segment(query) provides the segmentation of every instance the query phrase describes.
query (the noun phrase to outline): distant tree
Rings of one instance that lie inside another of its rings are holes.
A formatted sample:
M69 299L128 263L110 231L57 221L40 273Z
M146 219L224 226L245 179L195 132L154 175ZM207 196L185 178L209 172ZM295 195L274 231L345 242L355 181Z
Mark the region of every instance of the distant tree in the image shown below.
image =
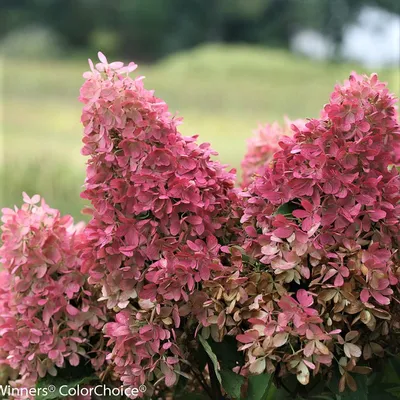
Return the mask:
M104 32L112 34L113 38L111 42L117 54L134 55L138 59L152 60L178 50L192 47L201 43L210 41L259 43L271 46L288 47L292 33L300 29L310 28L320 32L330 38L337 46L342 40L344 27L355 18L361 7L367 5L380 7L400 15L400 0L189 0L5 0L1 0L0 5L0 36L14 29L37 23L48 26L62 37L66 44L74 48L86 48L92 44L94 34Z

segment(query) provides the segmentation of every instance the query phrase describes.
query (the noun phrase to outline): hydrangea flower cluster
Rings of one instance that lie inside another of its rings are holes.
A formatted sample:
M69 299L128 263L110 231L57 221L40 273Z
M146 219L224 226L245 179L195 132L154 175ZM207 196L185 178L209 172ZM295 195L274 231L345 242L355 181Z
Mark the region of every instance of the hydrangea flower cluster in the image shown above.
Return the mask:
M81 272L75 244L80 241L83 224L74 225L72 216L60 216L59 211L51 208L37 195L30 198L24 193L24 203L20 209L3 209L0 256L3 269L0 274L0 363L7 365L18 372L18 378L11 383L17 387L30 387L47 374L56 375L58 369L67 365L76 366L80 363L92 362L95 369L99 370L104 364L105 356L101 351L98 335L106 319L103 307L99 306L93 294L94 289L88 287L85 276Z
M80 100L85 104L82 116L84 127L84 145L82 153L89 156L86 184L82 197L89 199L93 207L93 216L85 230L85 241L82 251L82 271L90 274L89 283L100 286L108 308L115 310L115 320L106 325L105 331L112 349L107 358L114 363L114 372L124 384L137 387L141 384L162 381L169 387L176 382L184 349L181 345L184 336L182 319L191 314L191 299L202 283L224 270L219 255L220 244L231 241L233 224L232 207L237 197L233 189L235 175L210 157L216 154L207 144L196 145L194 137L184 137L176 130L180 121L171 115L166 104L143 86L143 76L133 79L126 75L137 67L133 63L126 67L121 63L108 63L103 54L99 53L100 63L95 66L90 60L91 72L83 74L87 80L81 88Z
M353 373L369 373L384 352L400 353L400 177L396 165L400 158L400 130L394 97L377 77L352 74L343 86L337 85L319 119L261 127L250 142L243 164L242 192L234 188L235 173L211 158L215 155L208 144L197 145L195 137L183 137L177 129L181 121L170 114L166 103L144 88L143 77L131 78L128 74L136 69L136 64L111 63L99 52L100 63L91 66L80 92L84 133L82 154L89 156L83 198L91 201L91 221L85 226L49 207L37 194L30 199L25 193L23 207L3 210L0 285L0 363L15 370L10 383L15 386L33 386L42 376L57 374L58 369L90 362L102 380L107 376L114 384L137 388L146 384L146 395L165 395L177 383L179 375L188 378L190 391L200 386L219 399L218 366L203 341L195 336L222 342L229 335L245 357L244 365L236 364L232 371L246 376L268 372L280 383L294 374L302 386L328 377L335 368L341 375L339 390L356 389ZM195 364L200 341L209 357L208 366ZM247 390L250 379L241 388Z
M285 117L285 124L282 128L278 123L259 125L258 129L254 130L253 135L247 142L247 151L241 163L242 171L242 180L241 184L242 188L248 187L255 177L255 176L263 174L265 167L272 161L274 153L280 150L279 142L283 136L292 136L293 132L291 126L293 124L299 129L303 128L305 124L305 121L300 119L292 121Z
M242 226L245 237L241 252L235 247L231 249L232 261L240 272L219 284L218 289L208 288L215 300L209 303L209 322L214 322L222 337L226 334L236 335L241 350L245 351L247 363L244 372L256 373L277 371L280 377L292 371L302 385L308 384L311 374L326 373L333 360L338 361L341 374L341 390L347 384L354 387L350 371L365 373L370 360L383 355L384 350L400 350L399 284L400 272L398 251L400 236L400 183L398 170L393 167L400 141L400 128L394 107L395 99L375 75L369 77L352 74L344 85L336 87L320 118L311 120L302 129L294 127L294 137L281 138L282 150L276 153L272 162L242 195L244 199Z

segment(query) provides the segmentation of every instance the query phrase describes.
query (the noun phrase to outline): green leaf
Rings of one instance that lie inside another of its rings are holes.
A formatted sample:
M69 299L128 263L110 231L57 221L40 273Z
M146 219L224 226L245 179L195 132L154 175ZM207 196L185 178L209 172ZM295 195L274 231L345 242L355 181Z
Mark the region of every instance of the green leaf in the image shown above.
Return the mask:
M206 342L210 347L212 352L216 357L221 368L220 373L223 388L229 396L235 399L240 399L241 388L245 380L243 376L237 374L232 371L233 368L244 364L244 357L243 353L237 350L237 341L232 337L226 336L222 342L216 342L210 339ZM204 350L209 354L206 349Z
M220 384L222 384L222 381L221 376L219 370L218 362L217 358L208 342L200 335L198 335L199 340L207 354L212 362L216 376Z
M232 369L237 366L242 366L244 363L244 353L237 350L237 342L235 338L230 336L226 336L222 342L215 342L212 340L209 341L210 346L220 363L222 368L228 369Z
M374 399L391 400L395 400L400 398L400 386L396 385L391 385L383 388L382 386L374 387L370 388L369 393L369 399Z
M271 386L272 380L272 376L268 374L262 374L258 375L253 375L248 378L248 388L247 393L246 400L267 400L268 396Z
M389 396L391 396L390 399L400 399L400 386L398 385L393 385L393 387L386 387L385 390L387 393L386 395L385 393L385 398L389 399Z
M381 368L377 368L377 371L370 375L369 382L369 393L371 398L383 399L383 396L385 396L385 400L394 400L400 398L400 357L398 354L397 356L393 356L383 360L382 361L383 364Z
M398 384L400 381L400 357L398 354L397 356L393 356L384 361L386 361L384 370L382 376L382 382Z
M317 395L312 395L314 396L310 397L310 400L334 400L336 399L336 395L332 394L319 394Z
M266 397L266 400L289 400L289 396L288 392L283 389L277 389L275 385L271 384ZM290 400L293 400L291 397Z
M291 216L294 210L299 208L299 206L291 201L288 202L283 204L275 211L275 215L280 214L287 216Z
M197 368L198 366L199 371L203 371L206 365L207 365L208 357L208 356L202 345L200 345L197 350L196 353L195 357Z
M135 216L136 219L139 220L144 220L150 218L152 216L151 211L145 211L147 212L143 212Z
M231 370L227 369L221 369L222 386L226 393L233 399L240 399L241 393L241 388L244 382L244 377L235 373Z
M98 380L93 370L90 365L86 364L87 365L80 365L76 367L69 366L58 370L57 376L53 377L54 376L47 375L43 378L39 380L36 386L37 391L36 400L49 400L63 398L68 391L80 385Z

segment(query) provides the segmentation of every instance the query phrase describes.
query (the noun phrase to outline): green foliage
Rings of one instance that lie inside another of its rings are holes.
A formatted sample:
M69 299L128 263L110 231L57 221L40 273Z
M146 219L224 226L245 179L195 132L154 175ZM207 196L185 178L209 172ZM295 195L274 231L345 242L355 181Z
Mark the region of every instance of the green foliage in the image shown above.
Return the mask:
M223 342L218 343L211 340L209 342L210 347L218 359L220 367L220 374L222 382L222 386L228 395L233 399L240 399L241 393L241 388L245 381L244 377L233 372L232 369L238 366L242 366L244 362L244 357L242 352L237 351L237 343L234 337L225 337Z
M277 209L276 214L281 214L287 217L289 217L291 216L293 211L299 208L299 206L293 202L292 201L284 204L283 204Z
M237 351L237 345L234 338L226 337L222 343L216 343L211 340L207 341L199 335L199 340L207 354L211 360L217 377L222 387L231 400L270 400L269 396L272 380L271 375L267 374L254 375L246 379L232 371L232 368L243 365L244 361L242 353Z
M32 25L16 31L12 31L3 38L0 43L0 51L3 56L17 58L21 57L52 58L60 57L62 54L62 41L55 32L52 31L41 26Z
M248 387L246 399L249 400L268 400L268 396L272 381L271 375L267 374L259 374L261 375L256 375L248 377Z
M371 377L369 381L369 390L372 398L383 399L383 397L388 400L400 399L400 355L396 355L398 356L393 356L385 360L385 365L383 369L380 373L374 373Z
M400 399L400 355L387 357L381 361L382 368L378 366L375 372L369 375L352 374L357 386L357 391L352 391L347 387L344 392L340 393L338 389L340 375L336 370L331 380L328 382L327 387L323 388L320 393L310 397L311 399L344 400L391 400ZM326 396L325 392L329 387L331 394Z
M237 351L237 342L234 337L230 336L226 336L222 342L215 342L211 340L209 342L210 347L224 369L232 369L237 366L242 366L244 363L244 356L242 352Z
M228 369L221 369L222 386L227 394L233 399L240 399L241 393L241 389L244 382L244 377L239 375Z
M218 360L207 340L205 339L200 335L198 337L201 344L212 362L214 369L215 374L220 384L222 383L222 379L220 373L219 365L218 364Z
M293 30L303 28L314 29L330 37L337 43L341 41L344 26L355 18L361 6L369 4L400 14L399 2L395 0L255 0L248 1L238 0L193 0L189 2L185 0L121 0L117 1L101 0L39 0L28 2L21 0L5 0L0 6L0 35L39 21L50 28L65 41L68 47L82 49L103 43L106 50L117 54L134 55L136 59L146 60L159 58L169 53L192 47L205 42L245 42L287 47ZM100 32L108 32L107 37L99 37Z
M78 385L82 385L96 381L97 379L92 368L88 365L83 365L83 364L76 367L71 366L57 370L57 376L53 377L49 375L39 380L36 386L39 392L35 400L46 400L59 399L64 397L68 390L76 388Z

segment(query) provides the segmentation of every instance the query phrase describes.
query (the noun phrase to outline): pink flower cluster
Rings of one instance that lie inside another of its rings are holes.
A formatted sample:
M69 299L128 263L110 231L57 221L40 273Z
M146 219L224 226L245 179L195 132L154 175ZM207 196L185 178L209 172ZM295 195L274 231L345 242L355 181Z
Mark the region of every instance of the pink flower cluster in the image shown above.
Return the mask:
M242 180L241 184L242 188L247 188L257 175L262 175L266 166L272 161L274 153L280 150L279 142L283 136L292 136L292 130L291 125L295 125L299 129L305 126L305 121L299 119L294 121L292 121L286 118L284 127L282 127L276 122L272 124L259 125L258 129L253 132L253 136L248 140L247 147L247 151L241 164L242 170Z
M292 371L303 385L309 383L310 373L326 372L334 359L340 360L339 368L345 380L348 372L344 366L353 369L361 357L366 360L383 355L383 348L391 349L393 336L400 331L400 319L394 311L399 299L400 182L398 170L393 166L400 141L400 128L394 108L395 99L374 74L370 77L354 75L342 86L336 87L320 119L310 120L302 129L294 127L295 136L281 138L281 151L275 153L273 160L242 195L244 199L242 227L245 236L242 251L245 256L238 256L236 248L231 249L233 262L241 272L220 283L224 294L212 306L215 315L224 314L224 321L229 321L228 334L235 334L245 353L249 373L274 372L279 365L280 376ZM227 328L216 322L222 337Z
M319 119L297 121L282 130L277 124L261 127L249 144L248 152L243 162L243 192L234 189L234 173L210 158L215 154L208 144L197 145L195 137L183 137L177 129L180 121L171 115L166 104L143 86L143 77L130 78L128 74L136 69L136 64L108 63L104 55L99 53L100 62L87 73L79 96L84 105L82 120L84 127L83 154L89 157L83 198L91 201L91 220L85 228L45 204L37 195L30 199L26 194L21 209L3 209L0 285L0 362L18 371L19 376L12 385L32 385L47 374L56 375L57 369L89 361L102 377L133 388L146 383L148 395L164 395L178 380L179 374L191 380L195 374L204 388L207 380L196 367L197 334L220 342L227 336L236 337L238 350L245 353L245 365L233 368L239 374L273 373L277 381L295 373L300 384L307 385L312 375L326 378L332 365L341 372L340 389L356 386L351 373L369 373L372 359L399 347L400 319L399 315L400 271L400 180L397 168L400 152L400 129L393 96L377 78L352 74L344 86L337 85Z
M47 374L56 375L58 368L93 361L93 365L97 370L103 366L105 357L100 350L98 341L95 337L100 331L106 319L103 308L98 305L93 294L93 288L88 288L85 277L80 271L75 242L79 242L83 225L74 225L71 216L60 216L58 211L51 208L37 195L30 198L24 193L24 203L20 209L3 209L0 257L3 269L0 274L0 363L5 364L18 371L19 379L12 384L28 387Z
M105 331L112 349L107 358L114 363L114 371L126 385L138 386L164 379L167 386L174 385L183 355L179 344L182 339L182 319L191 314L191 298L201 287L200 283L223 271L219 255L221 241L229 242L231 237L232 205L236 200L233 172L225 172L224 167L210 158L214 153L207 144L196 145L194 137L183 137L177 130L178 120L171 115L166 104L144 88L142 77L132 79L125 73L136 69L134 63L125 68L121 63L108 63L103 54L99 53L100 62L84 75L87 79L81 89L80 100L85 104L81 120L85 126L82 153L89 156L86 184L82 197L90 200L93 207L93 217L85 230L85 241L82 252L82 271L90 274L89 283L100 286L108 308L116 310L115 321L106 324Z

